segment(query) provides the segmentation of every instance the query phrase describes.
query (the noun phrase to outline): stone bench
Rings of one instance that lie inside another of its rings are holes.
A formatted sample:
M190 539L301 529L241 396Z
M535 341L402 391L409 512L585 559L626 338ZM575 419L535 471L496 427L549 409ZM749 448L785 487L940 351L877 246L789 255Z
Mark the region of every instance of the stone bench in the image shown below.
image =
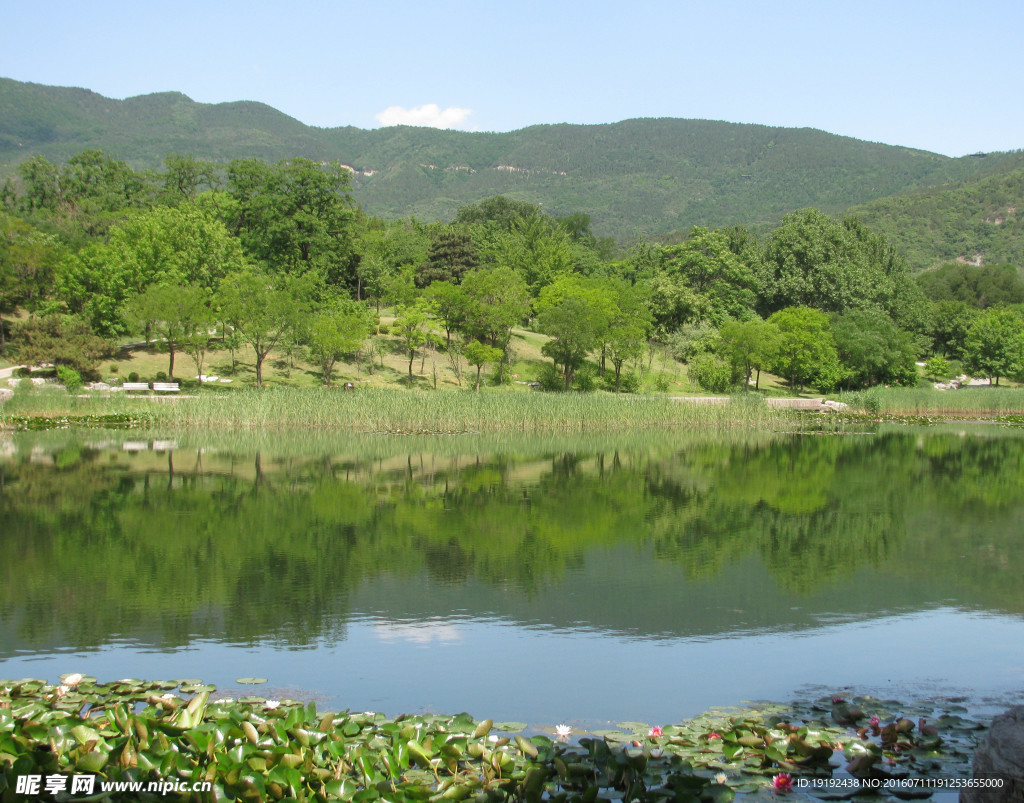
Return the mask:
M179 383L168 383L154 382L152 386L154 391L163 392L177 392L180 390Z
M121 385L121 389L126 391L149 390L149 386L148 383L140 382L125 382Z

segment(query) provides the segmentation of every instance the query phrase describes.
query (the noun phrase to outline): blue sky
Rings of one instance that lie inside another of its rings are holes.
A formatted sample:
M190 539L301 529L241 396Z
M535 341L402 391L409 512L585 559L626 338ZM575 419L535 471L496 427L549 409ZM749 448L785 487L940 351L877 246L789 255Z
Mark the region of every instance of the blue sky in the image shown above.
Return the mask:
M86 87L114 99L173 89L203 103L258 99L310 125L370 128L389 123L433 124L469 130L505 131L543 123L607 123L635 117L700 118L813 129L952 155L1024 148L1024 91L1021 84L1024 2L1017 0L848 2L771 0L561 2L557 0L505 2L342 0L160 2L104 0L38 0L8 5L0 38L0 76L45 84Z

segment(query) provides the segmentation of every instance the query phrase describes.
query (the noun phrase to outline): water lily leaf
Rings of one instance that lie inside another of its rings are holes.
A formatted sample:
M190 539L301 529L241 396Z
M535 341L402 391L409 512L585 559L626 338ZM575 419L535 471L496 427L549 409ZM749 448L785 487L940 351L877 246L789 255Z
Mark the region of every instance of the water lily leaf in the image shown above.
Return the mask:
M638 732L642 732L646 733L650 730L650 726L647 723L631 721L622 722L616 723L616 727L624 730Z
M529 727L527 723L514 721L494 723L493 728L500 731L513 733L522 731Z
M245 677L236 679L236 683L247 685L256 685L268 682L267 678L249 677ZM182 681L187 683L196 682L202 682L200 681Z
M485 719L478 724L472 734L472 738L481 738L489 733L493 726L493 720L489 719Z

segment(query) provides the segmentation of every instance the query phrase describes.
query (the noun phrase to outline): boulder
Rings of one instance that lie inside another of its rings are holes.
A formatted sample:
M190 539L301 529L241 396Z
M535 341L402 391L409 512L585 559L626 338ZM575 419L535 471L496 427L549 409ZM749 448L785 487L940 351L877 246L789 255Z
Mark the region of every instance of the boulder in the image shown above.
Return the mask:
M994 718L989 731L980 742L974 755L972 773L973 779L1001 782L1001 786L986 786L962 790L960 797L961 803L1004 803L1024 801L1024 706L1017 706Z

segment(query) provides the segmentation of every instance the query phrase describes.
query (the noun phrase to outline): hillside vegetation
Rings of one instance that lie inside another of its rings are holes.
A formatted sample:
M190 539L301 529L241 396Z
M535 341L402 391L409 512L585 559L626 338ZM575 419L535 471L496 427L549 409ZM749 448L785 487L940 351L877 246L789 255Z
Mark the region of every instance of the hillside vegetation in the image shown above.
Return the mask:
M603 125L541 125L507 133L475 133L406 127L363 130L351 127L324 129L309 127L265 105L252 102L201 104L173 91L115 101L84 89L51 87L0 78L0 178L13 175L17 164L37 154L59 164L86 149L104 150L138 169L158 169L168 153L184 153L222 164L236 158L337 160L352 168L353 198L370 214L389 219L414 216L422 220L450 219L460 206L499 194L539 204L555 216L579 212L589 214L595 231L621 240L702 226L773 225L794 209L814 207L833 214L886 196L979 179L999 182L1002 171L1022 167L1019 153L955 159L923 151L856 140L810 129L791 129L700 120L642 119Z

